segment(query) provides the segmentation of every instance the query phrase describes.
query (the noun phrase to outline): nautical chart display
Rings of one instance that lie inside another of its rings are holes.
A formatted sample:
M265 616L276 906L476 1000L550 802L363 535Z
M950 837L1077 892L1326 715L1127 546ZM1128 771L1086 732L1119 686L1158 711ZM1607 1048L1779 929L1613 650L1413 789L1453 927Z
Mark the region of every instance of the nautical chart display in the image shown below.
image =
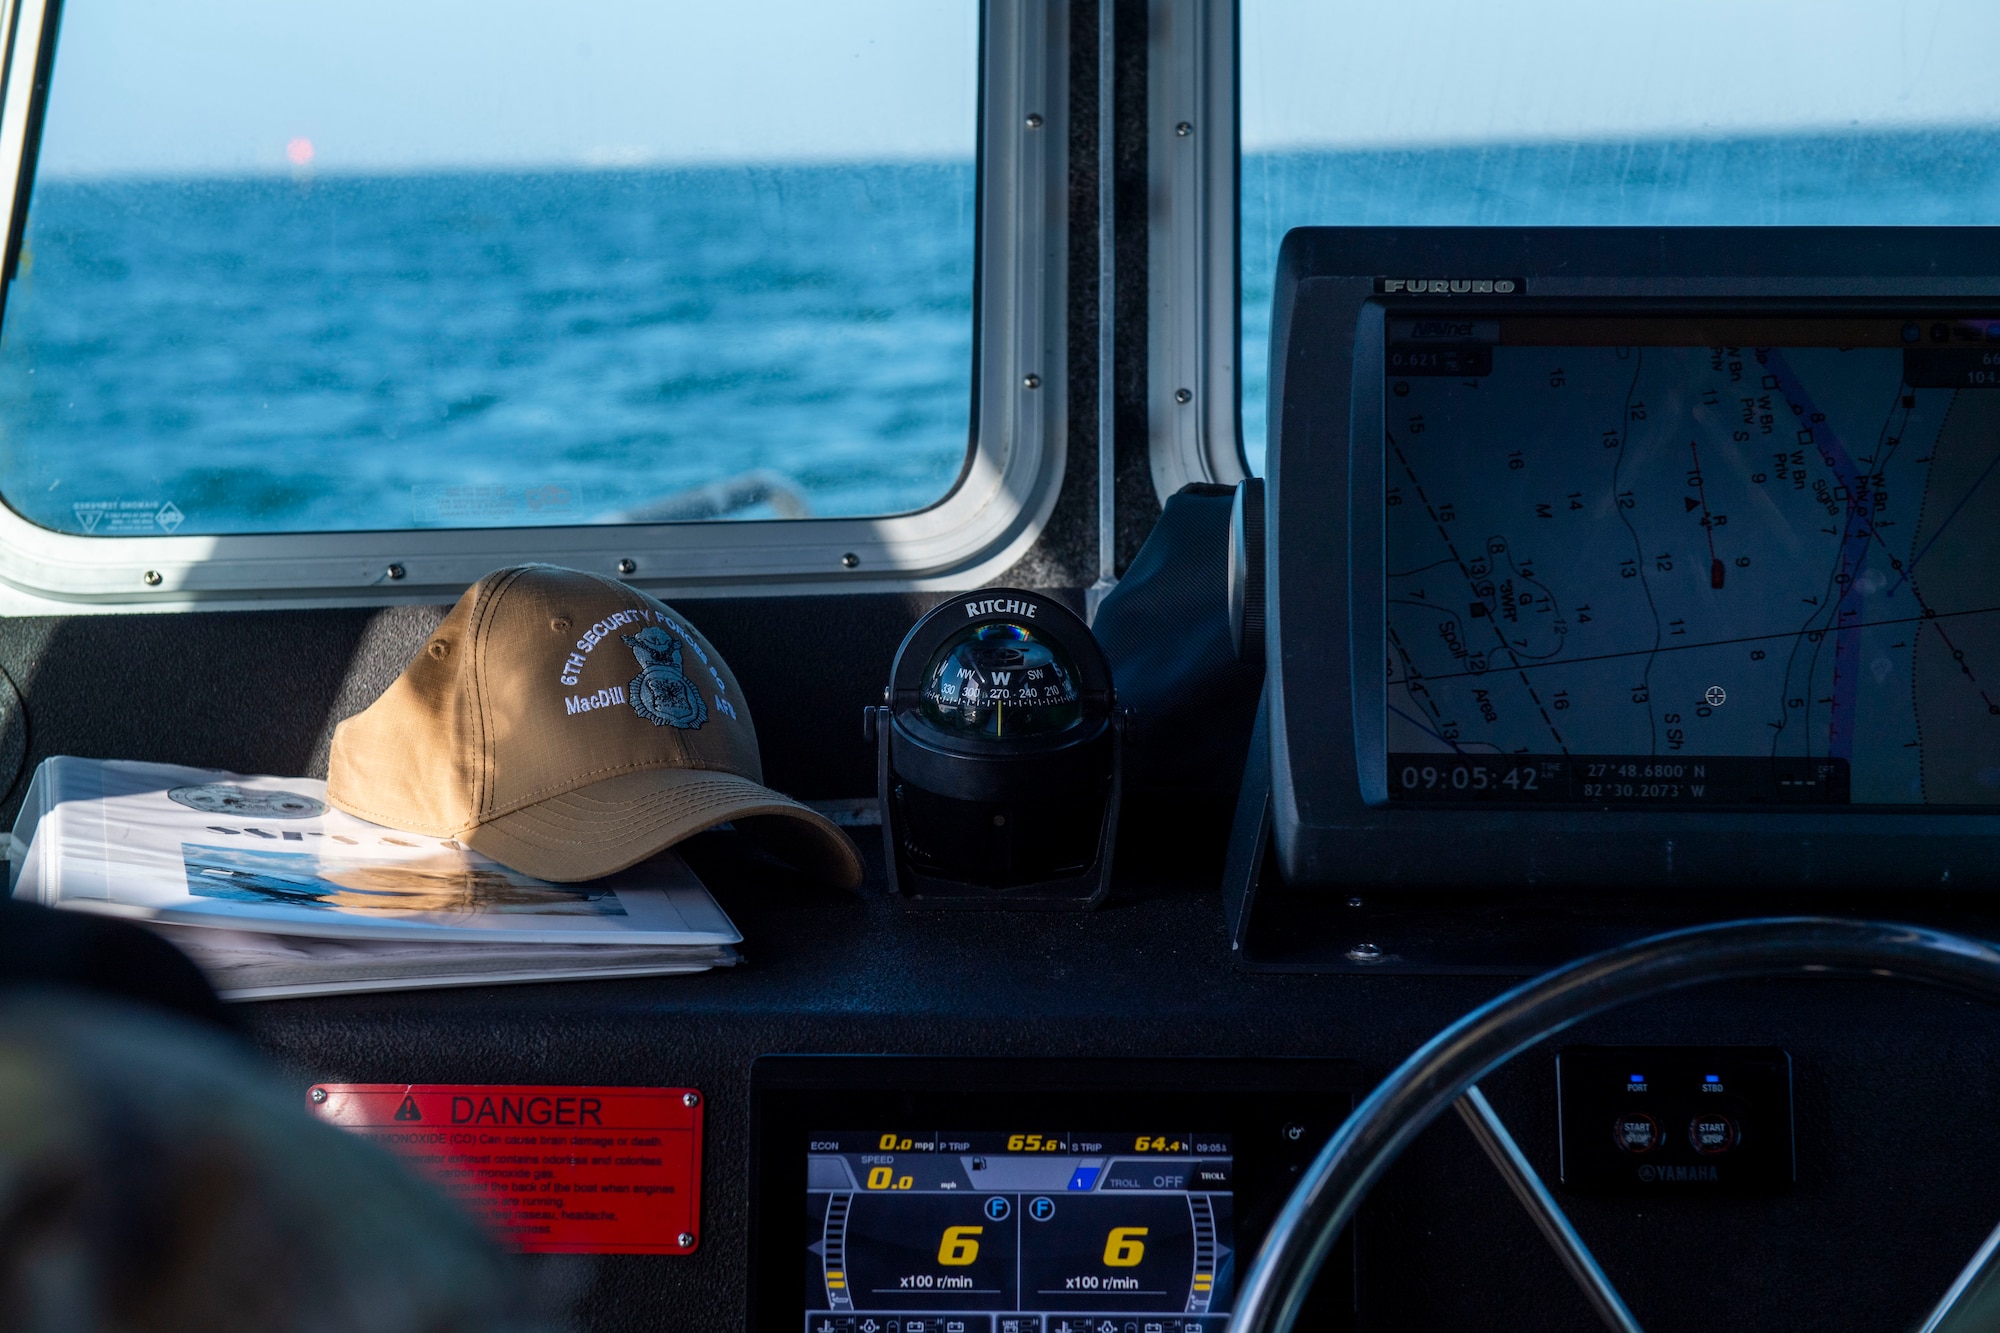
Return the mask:
M1493 319L1390 318L1385 403L1387 782L1392 801L1690 805L1777 804L2000 805L2000 365L2000 318L1616 318L1535 316Z

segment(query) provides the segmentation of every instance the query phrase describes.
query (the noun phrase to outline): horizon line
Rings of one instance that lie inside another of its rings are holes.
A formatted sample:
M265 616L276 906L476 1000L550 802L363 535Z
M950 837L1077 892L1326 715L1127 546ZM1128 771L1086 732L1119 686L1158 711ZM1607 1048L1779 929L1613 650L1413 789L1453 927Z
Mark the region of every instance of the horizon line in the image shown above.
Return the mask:
M1429 151L1503 147L1534 148L1570 146L1595 147L1637 143L1714 143L1773 138L1820 139L1883 137L1927 133L2000 132L2000 116L1992 120L1956 120L1884 122L1865 124L1822 122L1736 126L1723 128L1695 126L1644 130L1628 133L1606 132L1585 134L1550 131L1507 136L1414 138L1365 137L1348 139L1315 139L1244 141L1240 149L1245 155L1326 152Z
M304 183L323 178L347 179L433 175L584 174L760 169L781 170L887 167L962 167L976 165L976 155L947 157L913 154L906 155L801 157L668 157L536 159L450 162L372 163L297 166L282 162L277 165L53 169L37 164L35 180L86 183L102 181L292 180Z
M211 180L259 181L411 177L423 175L589 174L897 167L962 167L975 164L977 155L904 154L801 156L656 156L624 150L601 150L579 157L510 160L358 163L297 167L286 163L239 166L37 168L36 181L71 183ZM1825 124L1750 126L1715 129L1695 127L1624 134L1575 135L1555 133L1508 136L1420 139L1374 138L1245 142L1240 149L1244 156L1451 151L1498 149L1598 148L1625 145L1713 144L1774 139L1884 139L1926 134L2000 133L2000 120L1881 123L1864 126Z

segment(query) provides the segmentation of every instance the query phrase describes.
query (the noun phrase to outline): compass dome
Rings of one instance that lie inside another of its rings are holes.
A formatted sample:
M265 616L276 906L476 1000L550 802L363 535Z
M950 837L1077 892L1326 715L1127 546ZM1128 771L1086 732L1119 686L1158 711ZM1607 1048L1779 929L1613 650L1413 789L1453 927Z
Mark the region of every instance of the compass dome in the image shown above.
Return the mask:
M1014 739L1055 734L1074 726L1082 717L1075 664L1064 649L1021 623L1002 621L968 626L946 640L933 657L923 676L922 713L933 725L955 736Z

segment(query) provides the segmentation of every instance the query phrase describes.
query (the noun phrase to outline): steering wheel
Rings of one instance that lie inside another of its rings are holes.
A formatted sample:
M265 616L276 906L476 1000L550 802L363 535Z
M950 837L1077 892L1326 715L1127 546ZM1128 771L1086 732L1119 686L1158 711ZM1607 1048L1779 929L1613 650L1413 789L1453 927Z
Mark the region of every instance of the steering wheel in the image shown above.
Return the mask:
M1289 1333L1326 1255L1374 1185L1421 1131L1454 1105L1609 1329L1639 1333L1639 1325L1480 1091L1477 1082L1522 1052L1599 1012L1706 982L1801 974L1869 975L1918 981L2000 1001L2000 949L1989 943L1909 925L1817 918L1749 919L1667 933L1586 957L1521 985L1471 1012L1435 1036L1388 1076L1353 1112L1308 1169L1276 1220L1242 1284L1232 1333ZM2000 1228L1984 1242L1921 1327L1923 1333L1957 1333L2000 1328Z

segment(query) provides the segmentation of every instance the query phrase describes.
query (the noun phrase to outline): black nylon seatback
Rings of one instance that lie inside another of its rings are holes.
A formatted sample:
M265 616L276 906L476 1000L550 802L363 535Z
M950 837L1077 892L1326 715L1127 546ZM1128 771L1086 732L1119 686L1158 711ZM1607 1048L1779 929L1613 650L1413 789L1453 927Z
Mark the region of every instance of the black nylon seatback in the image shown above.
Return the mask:
M1232 640L1227 596L1228 560L1233 487L1194 483L1173 495L1125 574L1100 605L1092 628L1111 663L1119 703L1130 711L1125 766L1126 790L1233 796L1239 785L1263 675L1262 665L1239 662Z
M0 993L17 988L57 987L78 989L117 999L152 1005L226 1028L234 1028L235 1022L195 965L169 942L130 922L0 898Z

